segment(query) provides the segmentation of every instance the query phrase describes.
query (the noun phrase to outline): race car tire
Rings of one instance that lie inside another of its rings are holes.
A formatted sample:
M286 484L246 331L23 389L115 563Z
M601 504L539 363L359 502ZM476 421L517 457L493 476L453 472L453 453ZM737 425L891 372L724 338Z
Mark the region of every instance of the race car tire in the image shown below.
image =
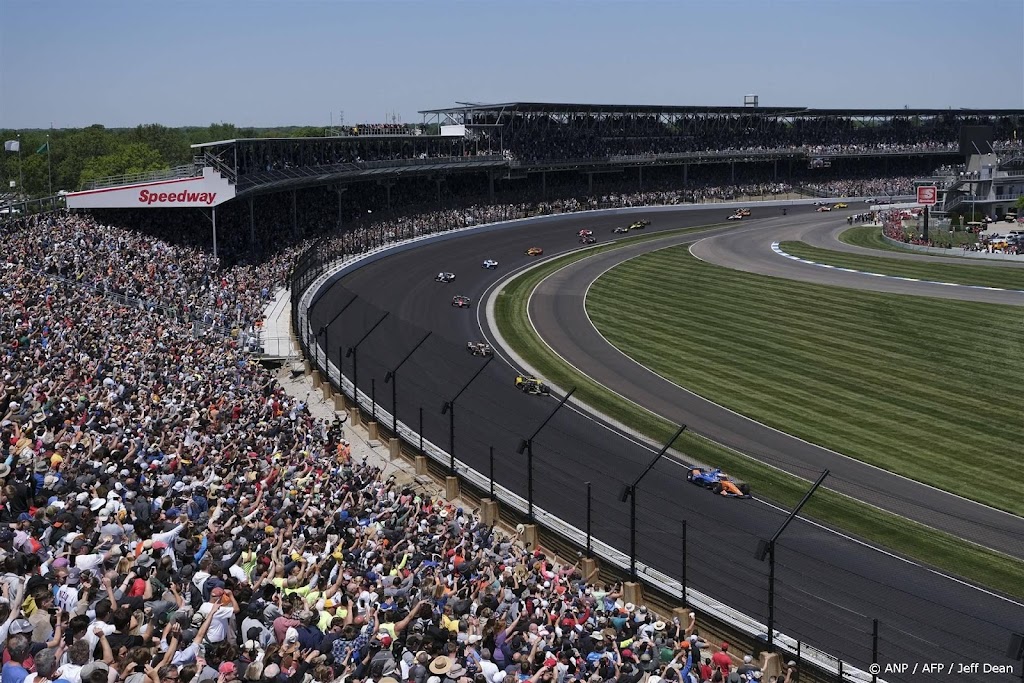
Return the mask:
M738 486L740 490L743 495L748 496L750 495L750 488L748 484L744 483L743 483Z
M723 485L720 483L716 483L712 489L715 494L721 494L723 489Z

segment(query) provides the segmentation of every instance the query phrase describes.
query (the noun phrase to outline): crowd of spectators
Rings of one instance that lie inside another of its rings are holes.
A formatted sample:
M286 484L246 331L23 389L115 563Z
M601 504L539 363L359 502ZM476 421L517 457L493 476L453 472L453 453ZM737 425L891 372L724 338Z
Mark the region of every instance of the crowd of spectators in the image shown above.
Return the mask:
M898 117L866 125L851 118L829 117L784 119L761 115L735 118L696 114L667 123L656 116L626 116L612 120L578 116L564 120L556 116L518 115L511 110L500 122L492 117L479 121L483 127L469 126L469 136L414 135L402 124L372 124L348 129L348 135L318 139L288 140L250 140L239 144L237 157L230 164L241 176L278 172L292 169L333 167L352 170L379 162L491 156L524 163L577 161L682 154L748 154L779 153L808 156L861 155L958 152L960 126L986 122L956 116L920 122ZM1004 136L992 145L998 151L1024 149L1022 142L1010 134L1011 121L995 120L996 136Z
M714 648L695 634L696 623L667 623L643 607L624 603L620 591L541 551L529 551L469 510L406 486L353 456L341 422L314 418L303 400L289 396L271 373L246 355L232 336L197 329L169 311L178 299L195 313L228 325L254 318L282 269L274 262L225 267L198 250L84 216L62 212L21 219L4 227L0 299L0 628L4 683L184 683L372 681L376 683L531 683L762 680L756 664L731 657L726 643ZM416 232L423 215L383 221L345 233L353 249ZM510 207L446 209L432 224L497 219Z
M820 196L837 197L888 197L914 194L914 177L905 176L903 177L868 178L857 178L845 180L837 180L825 182L812 182L806 183L802 186Z

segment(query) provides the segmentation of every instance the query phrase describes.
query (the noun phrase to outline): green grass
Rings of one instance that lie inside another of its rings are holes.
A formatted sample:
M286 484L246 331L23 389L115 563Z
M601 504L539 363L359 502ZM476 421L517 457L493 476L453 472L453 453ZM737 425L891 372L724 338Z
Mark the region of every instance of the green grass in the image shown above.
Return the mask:
M823 489L806 505L805 514L819 521L908 557L1018 598L1024 597L1024 563L990 550L878 509L827 489ZM566 264L590 256L590 252L558 258L526 273L509 283L497 296L495 311L497 324L506 342L546 379L562 387L577 386L575 398L656 441L664 441L674 432L674 425L620 397L570 367L551 351L535 333L528 318L527 309L530 294L540 281ZM795 506L808 487L807 481L762 464L742 454L690 433L684 433L675 446L695 461L719 466L751 484L756 495L786 506ZM615 248L622 243L601 248Z
M781 249L791 255L821 263L868 272L926 280L1009 289L1024 290L1024 262L1018 267L993 267L984 264L967 265L901 260L843 252L815 247L799 241L787 241L780 244Z
M704 396L783 431L875 465L1018 514L1024 513L1024 468L1020 467L1024 428L1023 366L1011 360L1020 357L1024 340L1024 311L1013 307L864 292L743 273L702 263L681 246L636 258L608 272L592 285L586 308L594 322L611 343L660 374ZM921 353L923 343L937 340L950 352L945 356ZM644 290L645 307L630 306L628 298ZM985 487L964 487L963 481L986 480ZM659 281L657 291L644 284Z

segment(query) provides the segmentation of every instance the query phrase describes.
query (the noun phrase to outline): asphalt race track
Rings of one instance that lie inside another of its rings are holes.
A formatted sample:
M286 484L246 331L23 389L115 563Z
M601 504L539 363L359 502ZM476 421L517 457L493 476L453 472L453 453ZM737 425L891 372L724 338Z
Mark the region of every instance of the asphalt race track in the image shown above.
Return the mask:
M802 240L807 233L813 236L806 241L829 249L850 247L836 240L832 243L824 242L820 236L834 232L836 222L847 228L844 217L851 212L840 213L841 222L834 212L806 222L791 222L758 229L749 228L738 234L729 234L701 240L692 246L691 253L705 261L738 270L776 277L864 290L1011 305L1024 306L1024 294L1014 291L991 291L923 282L915 282L828 269L784 258L771 252L771 243L777 241ZM951 261L946 257L911 254L895 254L906 260L921 260L944 263L948 265L965 262ZM970 265L991 265L1021 268L1024 264L1001 261L970 260ZM874 254L888 258L891 251Z
M522 253L530 246L541 246L547 256L577 249L576 230L591 227L601 243L611 239L610 228L630 222L628 218L570 215L561 220L430 244L380 260L349 275L322 297L310 315L313 330L335 319L319 340L335 363L340 358L344 373L351 378L358 360L358 386L390 409L392 384L384 384L385 371L397 365L429 329L431 336L397 372L398 416L415 427L422 409L424 433L432 442L449 446L448 416L440 414L442 404L454 396L483 363L466 352L465 341L481 339L475 311L451 307L452 295L467 295L476 307L489 285L534 260ZM1009 664L1004 655L1010 632L1024 628L1024 606L932 572L800 519L791 525L777 547L776 628L866 669L871 659L871 619L880 619L879 662L956 661ZM683 519L688 523L688 585L766 622L768 564L753 559L758 540L772 534L785 514L761 502L722 499L686 483L681 465L663 458L638 488L638 557L661 570L677 576L681 562L680 531ZM568 407L556 414L534 442L534 501L579 528L585 527L585 481L593 482L594 535L619 548L628 548L628 504L619 502L622 485L644 469L653 454L647 447ZM455 403L455 450L458 458L480 472L488 472L488 447L494 447L495 481L526 497L526 459L514 450L555 407L555 399L524 396L513 387L514 370L495 359ZM644 213L653 223L648 232L725 221L727 209ZM391 314L366 338L353 358L340 353L360 340L387 310ZM440 270L455 272L457 279L451 284L434 283L433 276ZM486 257L498 260L499 268L492 272L479 266Z
M707 401L640 365L607 342L594 327L586 313L583 301L589 284L610 268L632 257L675 244L694 242L694 236L680 235L662 241L641 243L578 261L547 278L535 290L530 303L530 316L542 338L568 362L600 383L674 423L686 423L691 430L786 471L813 481L826 467L831 473L825 485L858 499L1019 558L1024 558L1024 519L933 488L842 455L778 431ZM918 284L923 291L946 293L959 288L858 275L791 261L772 252L770 243L784 239L802 239L806 233L833 232L830 225L823 226L821 214L804 214L800 216L772 217L718 235L699 239L691 249L698 257L727 266L778 277L787 277L796 270L804 279L821 284L835 284L835 276L857 281L863 288L912 293ZM985 301L998 296L1024 304L1024 293L994 292L961 288L963 296ZM948 259L929 257L949 264Z

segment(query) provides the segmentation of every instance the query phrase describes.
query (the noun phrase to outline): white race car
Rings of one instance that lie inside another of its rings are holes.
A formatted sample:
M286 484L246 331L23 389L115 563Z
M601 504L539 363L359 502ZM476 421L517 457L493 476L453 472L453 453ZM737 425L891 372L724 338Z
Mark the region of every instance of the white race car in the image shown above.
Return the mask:
M498 264L497 260L487 259L483 261L482 266L485 269L493 269L497 268Z
M832 209L832 207L823 205L824 206L820 206L815 210L818 212L830 212Z
M744 218L744 214L741 211L737 211L737 212L727 217L727 220L741 220Z
M442 272L437 274L435 278L435 282L449 283L455 280L455 274L448 272Z

